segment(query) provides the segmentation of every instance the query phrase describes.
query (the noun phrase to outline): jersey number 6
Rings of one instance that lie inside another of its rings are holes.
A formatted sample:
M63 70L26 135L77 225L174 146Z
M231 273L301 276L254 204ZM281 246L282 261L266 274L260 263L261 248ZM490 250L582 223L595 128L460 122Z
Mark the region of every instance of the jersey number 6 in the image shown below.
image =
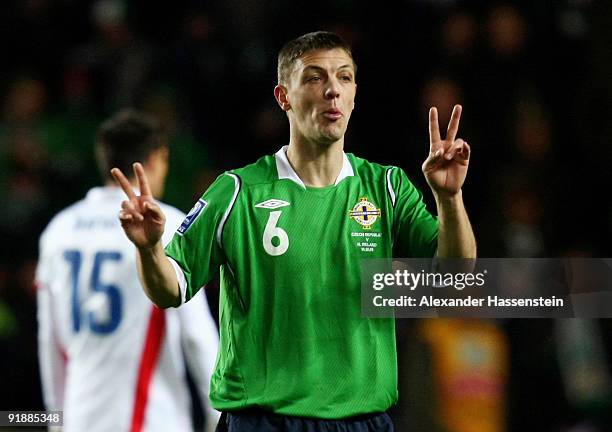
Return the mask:
M270 213L263 235L263 247L268 254L272 256L279 256L285 253L289 246L289 239L286 231L281 228L276 226L283 211L274 211ZM274 245L273 239L279 239L276 241L277 245Z

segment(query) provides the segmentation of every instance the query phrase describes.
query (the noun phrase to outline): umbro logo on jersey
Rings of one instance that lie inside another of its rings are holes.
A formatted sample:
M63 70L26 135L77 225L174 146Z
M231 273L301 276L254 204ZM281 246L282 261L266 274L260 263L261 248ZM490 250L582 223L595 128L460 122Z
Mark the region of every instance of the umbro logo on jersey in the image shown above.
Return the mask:
M193 223L198 216L202 211L208 204L205 200L199 199L198 201L186 216L179 228L177 230L178 235L183 235L186 231Z
M270 199L255 205L255 207L259 208L270 209L275 209L287 206L291 205L290 204L290 203L282 200L276 199Z

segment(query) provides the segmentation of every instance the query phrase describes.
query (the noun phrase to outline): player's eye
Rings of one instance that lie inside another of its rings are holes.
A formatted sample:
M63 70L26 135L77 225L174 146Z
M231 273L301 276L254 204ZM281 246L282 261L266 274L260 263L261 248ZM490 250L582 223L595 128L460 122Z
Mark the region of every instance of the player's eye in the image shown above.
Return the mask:
M340 77L341 80L345 82L352 82L352 76L348 75L344 75Z
M309 82L316 82L321 80L321 77L316 75L308 77L306 81Z

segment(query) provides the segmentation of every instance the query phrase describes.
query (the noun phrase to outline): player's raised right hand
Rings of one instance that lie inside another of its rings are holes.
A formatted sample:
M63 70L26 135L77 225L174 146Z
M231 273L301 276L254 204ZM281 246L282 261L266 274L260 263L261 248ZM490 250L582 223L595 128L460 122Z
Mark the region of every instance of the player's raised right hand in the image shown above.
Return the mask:
M137 196L125 175L117 168L112 168L111 173L126 194L128 199L122 202L119 217L122 227L130 241L139 249L147 249L155 247L161 240L166 219L160 207L155 201L150 189L144 169L140 163L134 163L133 168L140 192L140 196Z

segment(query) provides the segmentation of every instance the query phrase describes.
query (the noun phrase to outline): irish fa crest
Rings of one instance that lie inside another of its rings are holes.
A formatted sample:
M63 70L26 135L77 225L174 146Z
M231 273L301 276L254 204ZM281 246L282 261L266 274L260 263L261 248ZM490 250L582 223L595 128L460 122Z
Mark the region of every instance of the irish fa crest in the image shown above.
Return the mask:
M381 210L377 209L375 205L368 201L367 197L362 197L349 213L349 217L353 219L361 225L365 229L370 229L371 227L381 215Z

